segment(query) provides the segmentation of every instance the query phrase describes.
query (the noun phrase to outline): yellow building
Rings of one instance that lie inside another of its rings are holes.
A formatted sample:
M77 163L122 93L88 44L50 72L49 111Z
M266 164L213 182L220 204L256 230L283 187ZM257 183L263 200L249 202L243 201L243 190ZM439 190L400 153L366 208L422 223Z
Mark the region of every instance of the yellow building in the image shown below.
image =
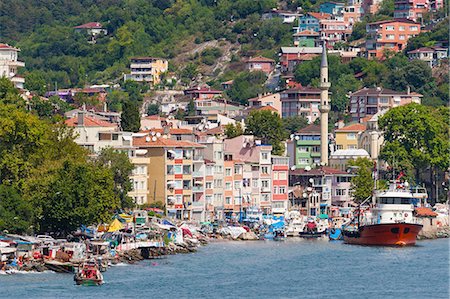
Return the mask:
M151 85L155 85L161 83L161 74L168 71L168 62L166 59L151 57L132 57L130 65L130 74L125 74L124 80L130 80L149 83Z
M204 216L204 169L203 150L204 146L190 141L180 141L168 139L157 135L148 134L148 135L133 138L133 146L138 148L137 152L144 157L149 158L147 169L148 173L147 188L147 203L160 202L166 206L168 216L179 219L190 219L201 220Z
M366 130L366 126L364 124L360 124L352 124L335 130L335 134L336 150L358 149L358 138L360 134Z

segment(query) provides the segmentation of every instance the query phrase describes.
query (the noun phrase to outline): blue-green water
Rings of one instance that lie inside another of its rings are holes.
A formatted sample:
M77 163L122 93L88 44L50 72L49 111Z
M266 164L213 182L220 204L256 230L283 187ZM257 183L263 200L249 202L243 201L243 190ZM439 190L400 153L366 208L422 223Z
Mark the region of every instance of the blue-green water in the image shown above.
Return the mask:
M449 239L428 241L420 241L416 247L401 248L367 247L346 245L338 242L299 240L290 240L283 242L264 241L258 242L224 242L212 243L193 254L171 256L162 260L146 261L133 265L116 266L109 269L104 275L106 283L99 287L86 287L74 285L72 275L51 273L4 275L0 276L0 297L29 298L197 298L236 298L240 297L253 298L449 298Z

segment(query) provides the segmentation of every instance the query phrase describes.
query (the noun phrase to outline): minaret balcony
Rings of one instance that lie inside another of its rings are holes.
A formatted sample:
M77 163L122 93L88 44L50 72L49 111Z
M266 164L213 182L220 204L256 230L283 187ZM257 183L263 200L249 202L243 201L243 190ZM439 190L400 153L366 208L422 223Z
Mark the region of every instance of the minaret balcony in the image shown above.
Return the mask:
M319 87L321 90L325 90L330 88L331 87L331 83L329 82L320 82Z
M319 105L319 111L322 113L328 113L330 110L330 106L328 105Z

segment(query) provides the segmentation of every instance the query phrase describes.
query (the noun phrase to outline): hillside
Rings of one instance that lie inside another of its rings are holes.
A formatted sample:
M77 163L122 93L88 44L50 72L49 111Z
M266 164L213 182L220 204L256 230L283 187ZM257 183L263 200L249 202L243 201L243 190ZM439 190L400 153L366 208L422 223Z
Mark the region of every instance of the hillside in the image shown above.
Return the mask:
M87 83L110 83L119 78L127 71L128 59L133 56L149 55L171 59L170 71L180 73L185 65L191 61L202 74L215 76L226 69L225 65L232 59L232 54L240 50L240 56L251 56L257 52L266 56L275 57L276 49L281 45L290 43L291 26L283 24L278 20L261 20L261 13L277 6L277 1L272 0L250 1L252 0L222 1L205 0L195 1L180 1L134 0L130 1L110 0L57 0L19 0L0 2L0 9L9 13L0 17L0 34L2 41L21 48L20 58L25 61L27 67L23 71L29 85L45 83L47 89L53 89L56 83L59 87L82 86ZM95 43L90 43L87 35L75 31L73 27L89 22L100 22L108 31L108 35L96 37ZM200 57L206 48L220 48L220 56Z

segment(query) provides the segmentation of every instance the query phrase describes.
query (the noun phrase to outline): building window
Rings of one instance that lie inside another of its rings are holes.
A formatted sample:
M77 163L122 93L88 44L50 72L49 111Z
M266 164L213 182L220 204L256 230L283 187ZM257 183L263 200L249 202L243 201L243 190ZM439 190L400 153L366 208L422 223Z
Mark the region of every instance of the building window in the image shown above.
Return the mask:
M264 188L269 188L269 181L267 180L261 180L261 187Z
M240 165L236 165L234 168L234 174L241 174L242 168Z
M268 166L262 166L261 169L261 173L264 174L269 174L269 171Z
M182 174L182 166L180 165L175 165L173 166L174 174Z
M405 26L399 26L399 31L404 31L405 30Z
M278 188L276 185L274 188L274 192L273 190L274 194L278 194Z
M285 194L286 192L286 187L284 186L280 186L279 189L279 194Z
M191 174L191 166L189 165L183 165L183 174L187 175Z
M304 146L300 146L299 148L298 146L298 151L302 153L307 153L308 151L308 147Z
M300 158L302 159L299 159L299 164L309 164L309 159L304 158Z
M386 30L389 31L393 31L394 30L394 26L390 25L388 25L387 27L386 25Z
M269 200L269 194L262 194L261 197L261 201L266 202L270 201Z
M258 179L253 179L253 183L252 184L253 188L258 188Z
M206 166L206 175L213 175L213 166Z
M281 180L286 180L287 178L287 173L284 171L280 171L278 175L278 179Z
M226 168L225 171L225 176L231 176L231 168Z
M234 184L234 188L235 190L239 190L241 187L241 181L235 181Z
M394 40L395 36L396 35L391 34L387 34L386 37L386 39L390 40Z
M405 35L401 34L400 36L399 34L399 40L405 40Z
M223 183L222 179L214 179L214 188L222 188L223 184Z
M222 158L222 154L223 156L222 151L216 151L214 155L216 160L221 160Z
M356 134L354 133L348 133L347 135L347 139L350 140L355 140L356 138Z
M183 180L183 188L184 190L188 190L191 189L191 181L189 180Z
M205 198L206 203L209 204L212 202L212 196L210 195L206 195Z
M219 165L215 165L217 166L214 166L214 169L215 173L223 173L223 167Z
M261 153L262 160L268 160L268 153Z
M212 189L212 182L206 182L205 187L206 185L206 189Z
M409 29L411 31L417 31L418 29L418 27L416 26L410 26Z
M345 196L346 194L346 189L336 189L336 196Z
M231 203L231 197L227 196L225 199L225 204L230 205Z

